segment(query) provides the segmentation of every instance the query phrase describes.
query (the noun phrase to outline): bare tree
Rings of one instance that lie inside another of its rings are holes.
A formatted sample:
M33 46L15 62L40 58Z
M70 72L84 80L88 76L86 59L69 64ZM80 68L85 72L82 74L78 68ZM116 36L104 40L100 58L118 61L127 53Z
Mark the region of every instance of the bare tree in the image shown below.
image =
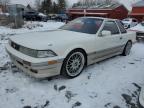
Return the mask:
M35 0L35 3L37 10L40 10L41 6L41 0Z
M83 5L88 5L89 6L101 3L105 3L106 1L109 2L112 0L79 0L79 2Z
M4 11L6 11L7 6L10 2L10 0L0 0L0 4L4 7L3 10Z
M8 5L10 2L10 0L0 0L0 4L4 5Z
M119 1L117 0L79 0L78 3L82 6L89 6L87 7L99 4L108 4L117 3Z

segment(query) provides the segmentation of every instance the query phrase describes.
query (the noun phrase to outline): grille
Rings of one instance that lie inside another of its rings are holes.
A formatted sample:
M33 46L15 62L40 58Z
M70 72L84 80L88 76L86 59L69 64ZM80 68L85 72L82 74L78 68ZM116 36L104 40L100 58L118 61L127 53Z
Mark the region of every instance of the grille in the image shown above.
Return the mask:
M35 50L28 48L22 46L17 44L17 43L11 41L11 47L20 52L26 55L33 57L37 57L37 50Z

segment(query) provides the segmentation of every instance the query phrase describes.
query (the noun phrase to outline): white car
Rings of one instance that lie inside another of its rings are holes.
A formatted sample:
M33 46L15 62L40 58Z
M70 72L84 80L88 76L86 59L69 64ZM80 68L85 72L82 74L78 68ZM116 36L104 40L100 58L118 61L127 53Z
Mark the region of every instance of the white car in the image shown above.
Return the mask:
M136 37L137 40L144 39L144 22L142 22L140 23L134 27L133 27L127 30L131 31L135 31L137 36Z
M138 20L134 18L125 18L127 19L123 19L122 22L124 25L125 30L126 29L136 26L138 24Z
M142 88L139 98L140 105L141 104L144 108L144 88Z
M47 32L38 32L20 35L11 37L8 44L6 46L7 51L15 65L19 68L31 75L37 78L48 77L61 74L69 78L73 78L77 76L81 73L85 66L89 65L94 63L119 54L128 55L132 46L132 43L135 42L136 34L132 32L127 32L123 27L123 26L119 20L101 18L93 17L82 17L76 19L65 25L56 30Z

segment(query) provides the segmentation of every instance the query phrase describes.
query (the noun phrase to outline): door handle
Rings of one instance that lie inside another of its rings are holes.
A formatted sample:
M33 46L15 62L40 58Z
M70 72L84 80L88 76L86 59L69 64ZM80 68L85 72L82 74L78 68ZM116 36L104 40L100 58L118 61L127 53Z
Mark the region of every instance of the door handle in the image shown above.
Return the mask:
M120 41L121 40L124 38L120 37Z

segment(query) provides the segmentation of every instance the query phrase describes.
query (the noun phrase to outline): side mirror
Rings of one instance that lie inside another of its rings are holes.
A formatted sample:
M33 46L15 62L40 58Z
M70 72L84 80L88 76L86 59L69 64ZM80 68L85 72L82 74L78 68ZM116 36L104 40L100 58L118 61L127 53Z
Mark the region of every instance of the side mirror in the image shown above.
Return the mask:
M106 36L111 35L111 31L105 30L104 29L101 33L102 38L104 36Z

